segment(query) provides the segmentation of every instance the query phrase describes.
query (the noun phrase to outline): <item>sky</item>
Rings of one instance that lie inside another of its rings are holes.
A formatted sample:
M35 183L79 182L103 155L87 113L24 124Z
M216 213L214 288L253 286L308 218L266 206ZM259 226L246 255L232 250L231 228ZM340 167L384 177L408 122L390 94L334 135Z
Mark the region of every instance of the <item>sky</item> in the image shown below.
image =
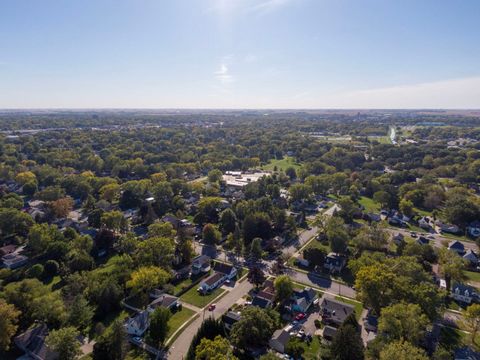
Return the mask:
M383 108L427 108L480 109L480 0L111 0L0 0L0 108L315 108Z

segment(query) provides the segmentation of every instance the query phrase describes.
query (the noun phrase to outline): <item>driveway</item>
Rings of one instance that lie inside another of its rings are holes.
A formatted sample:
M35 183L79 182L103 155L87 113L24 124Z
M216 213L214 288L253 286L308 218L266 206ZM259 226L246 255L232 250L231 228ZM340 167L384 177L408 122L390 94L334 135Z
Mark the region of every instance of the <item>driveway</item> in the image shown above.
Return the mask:
M187 326L177 338L173 344L171 344L167 358L174 360L180 360L184 359L188 351L191 341L201 325L202 321L206 318L212 316L215 318L219 318L234 304L238 301L252 289L253 285L246 280L242 282L237 282L236 286L220 299L216 303L216 307L214 311L208 311L208 305L201 310L199 317L194 320L191 324Z

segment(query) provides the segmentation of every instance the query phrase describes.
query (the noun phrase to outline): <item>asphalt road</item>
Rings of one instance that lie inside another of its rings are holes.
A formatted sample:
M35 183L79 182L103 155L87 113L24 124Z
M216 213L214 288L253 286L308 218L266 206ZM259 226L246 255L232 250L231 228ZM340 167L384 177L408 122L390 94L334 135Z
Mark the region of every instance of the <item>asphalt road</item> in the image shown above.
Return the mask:
M216 303L216 307L214 311L208 311L208 306L203 309L200 313L200 316L184 329L175 341L170 347L167 358L171 360L182 360L187 354L190 344L194 336L197 332L204 318L211 316L218 318L222 316L229 308L250 291L254 287L246 279L245 281L236 283L234 288L231 290Z

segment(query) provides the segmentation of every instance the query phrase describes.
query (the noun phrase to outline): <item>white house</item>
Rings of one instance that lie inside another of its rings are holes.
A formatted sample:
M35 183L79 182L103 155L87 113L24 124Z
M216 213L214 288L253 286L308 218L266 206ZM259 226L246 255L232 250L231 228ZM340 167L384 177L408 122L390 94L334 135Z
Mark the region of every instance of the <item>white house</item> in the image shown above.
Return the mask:
M280 329L275 331L272 337L269 341L269 346L273 349L281 353L285 353L285 348L290 338L290 336L289 332L283 329Z
M149 311L145 310L132 317L127 319L124 326L125 326L126 331L129 335L136 336L141 336L145 333L149 326Z
M216 273L220 273L224 275L227 279L231 280L236 277L237 273L237 270L233 265L219 262L215 262L214 265L213 269Z
M332 252L333 253L329 253L325 259L324 266L324 268L329 270L331 272L336 272L338 273L342 271L346 263L346 260L344 256L339 255Z
M212 291L222 284L226 279L226 278L224 274L215 272L215 273L210 276L201 282L199 286L198 291L202 292L203 293L207 293Z

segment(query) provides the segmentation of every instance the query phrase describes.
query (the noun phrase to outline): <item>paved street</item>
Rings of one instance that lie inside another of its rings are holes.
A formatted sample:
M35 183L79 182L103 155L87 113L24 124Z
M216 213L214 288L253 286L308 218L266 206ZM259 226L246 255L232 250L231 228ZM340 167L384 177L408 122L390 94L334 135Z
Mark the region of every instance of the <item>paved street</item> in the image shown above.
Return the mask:
M245 281L237 283L235 287L231 290L216 303L216 309L212 312L208 311L207 306L200 312L200 316L182 331L180 335L170 347L167 358L173 360L180 360L184 358L188 351L191 341L198 330L204 318L211 316L218 318L222 316L229 308L250 291L254 287L246 279Z

